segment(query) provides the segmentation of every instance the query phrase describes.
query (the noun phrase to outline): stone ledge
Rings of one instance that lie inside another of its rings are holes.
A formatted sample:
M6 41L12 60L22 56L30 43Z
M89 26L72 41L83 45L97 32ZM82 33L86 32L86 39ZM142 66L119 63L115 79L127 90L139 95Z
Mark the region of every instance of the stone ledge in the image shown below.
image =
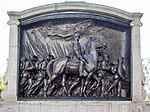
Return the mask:
M49 101L43 102L44 101L34 102L35 101L27 102L20 101L14 102L7 102L3 101L1 102L0 103L0 112L34 112L44 112L48 111L53 112L92 112L90 111L99 112L117 112L115 111L122 112L130 112L134 110L134 112L136 112L135 109L136 111L135 107L140 108L142 108L137 105L133 105L130 101L117 102L117 101L112 102L108 101L102 101L104 102L98 101L80 101L80 103L77 101L71 103L71 101L69 102L62 101L58 102L52 102L50 103ZM150 105L145 106L146 110L145 112L149 112L150 106ZM63 103L65 102L66 104ZM55 104L50 104L53 103ZM69 104L71 105L68 105Z
M96 11L104 13L109 14L120 17L131 20L132 19L131 17L132 13L127 12L120 9L115 8L103 5L90 3L82 2L75 2L71 1L73 2L67 2L59 3L51 4L40 6L25 10L20 12L21 16L21 18L24 18L39 14L50 11L63 10L74 10L72 9L79 10L87 10Z

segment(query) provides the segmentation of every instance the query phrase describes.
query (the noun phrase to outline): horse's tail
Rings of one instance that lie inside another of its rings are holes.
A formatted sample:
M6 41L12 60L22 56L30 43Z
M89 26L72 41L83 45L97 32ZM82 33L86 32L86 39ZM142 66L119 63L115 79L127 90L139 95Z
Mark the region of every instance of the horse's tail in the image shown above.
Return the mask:
M57 60L53 59L55 60L51 60L47 65L46 72L49 78L51 79L51 77L53 74L53 63Z

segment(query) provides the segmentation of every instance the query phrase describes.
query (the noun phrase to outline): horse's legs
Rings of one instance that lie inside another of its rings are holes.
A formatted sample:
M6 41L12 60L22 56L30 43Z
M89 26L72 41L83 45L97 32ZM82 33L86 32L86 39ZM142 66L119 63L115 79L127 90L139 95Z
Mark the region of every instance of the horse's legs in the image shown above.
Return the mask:
M93 72L89 73L87 77L84 85L83 92L84 96L87 97L87 93L86 92L88 84L93 74Z
M71 86L68 91L68 95L71 96L72 96L72 91L80 82L80 78L77 78L76 80Z
M95 80L95 81L91 86L87 93L88 94L89 94L94 90L95 90L99 87L101 79L100 78L99 79L97 75L93 75L93 77Z
M104 92L105 82L103 78L101 81L102 82L101 93L101 97L104 97Z
M62 80L63 92L64 93L68 93L66 87L66 82L65 84L66 80L66 74L63 74Z
M80 96L83 96L83 92L85 81L84 77L81 77L81 86L80 90L81 92Z
M46 94L48 88L48 84L47 79L45 79L43 80L44 86L44 94L45 98L47 96L47 92Z
M53 74L51 79L49 79L48 84L50 84L50 86L51 86L53 82L58 76L57 74Z

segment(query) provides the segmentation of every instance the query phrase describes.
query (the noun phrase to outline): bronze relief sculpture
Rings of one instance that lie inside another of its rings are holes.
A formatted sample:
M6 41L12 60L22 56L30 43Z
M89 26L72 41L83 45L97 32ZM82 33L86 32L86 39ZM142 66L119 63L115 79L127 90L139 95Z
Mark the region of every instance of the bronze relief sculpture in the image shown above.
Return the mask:
M19 97L28 98L55 98L59 97L76 98L80 97L81 98L122 98L131 97L130 88L130 68L129 64L130 60L128 48L123 46L127 46L128 36L126 30L117 30L117 28L107 27L107 25L100 25L96 20L88 19L73 21L59 23L47 22L43 24L38 24L30 28L26 27L22 29L22 39L20 43L21 47L20 54L19 77L19 88L18 93Z

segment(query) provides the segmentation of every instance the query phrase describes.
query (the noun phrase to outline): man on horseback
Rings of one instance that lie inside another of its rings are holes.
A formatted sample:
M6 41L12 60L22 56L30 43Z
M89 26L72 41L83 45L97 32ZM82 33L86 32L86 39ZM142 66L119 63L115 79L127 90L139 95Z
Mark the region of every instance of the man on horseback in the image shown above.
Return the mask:
M80 43L79 41L80 37L80 33L77 31L75 31L74 37L73 48L76 58L80 60L79 74L80 76L84 76L83 71L84 67L83 69L83 64L86 64L87 62L87 61L83 56Z

